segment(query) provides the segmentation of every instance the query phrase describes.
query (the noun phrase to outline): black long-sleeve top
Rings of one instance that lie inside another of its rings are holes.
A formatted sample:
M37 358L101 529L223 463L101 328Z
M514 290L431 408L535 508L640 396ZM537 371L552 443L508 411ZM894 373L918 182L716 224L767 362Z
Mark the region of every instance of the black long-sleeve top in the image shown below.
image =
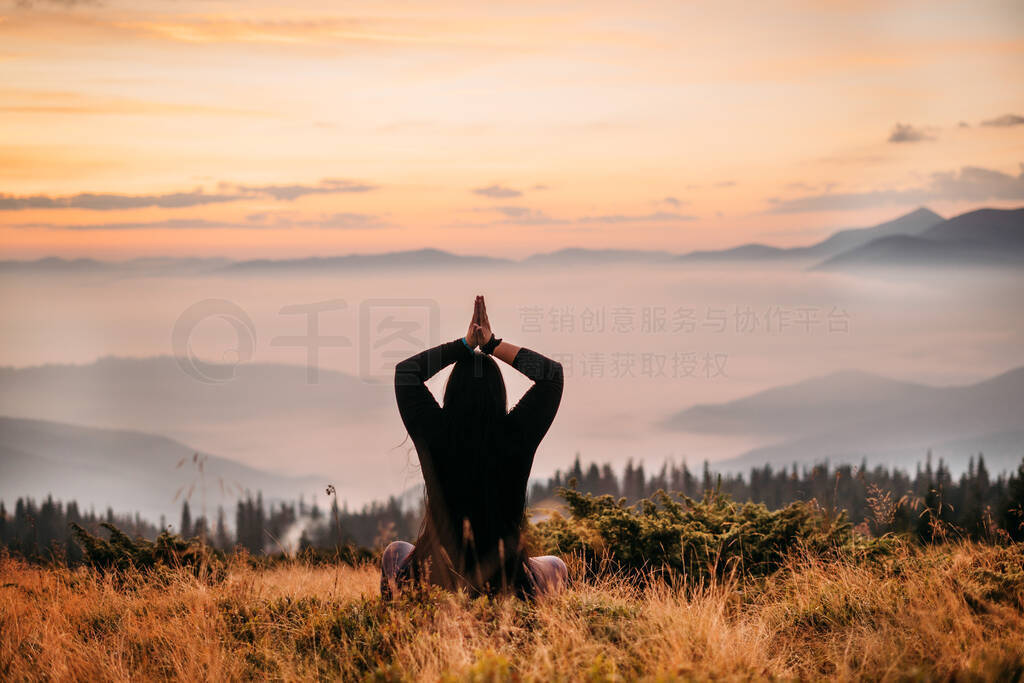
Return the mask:
M526 556L520 538L529 476L537 448L557 413L563 389L563 374L561 364L529 349L521 348L511 366L535 382L499 424L480 453L453 452L460 441L451 438L453 425L424 383L445 367L460 360L471 360L475 355L460 339L423 351L396 365L395 388L400 415L417 451L427 492L427 520L414 550L411 572L417 574L429 563L429 582L447 586L461 585L490 592L514 585L529 592L521 567Z

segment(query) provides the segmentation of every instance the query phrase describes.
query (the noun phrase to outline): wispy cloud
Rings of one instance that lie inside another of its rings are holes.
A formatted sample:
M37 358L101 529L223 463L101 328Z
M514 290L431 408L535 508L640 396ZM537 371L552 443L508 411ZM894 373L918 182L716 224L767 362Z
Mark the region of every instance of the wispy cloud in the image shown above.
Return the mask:
M522 196L523 193L519 190L495 184L489 186L471 189L471 192L474 194L491 198L513 198Z
M631 215L625 214L614 214L608 215L586 216L577 220L581 223L595 223L616 224L646 222L660 222L664 223L675 222L683 222L695 220L696 216L677 213L675 212L653 212L648 214Z
M130 222L112 222L88 224L65 224L42 222L13 224L9 227L32 229L43 229L77 231L116 230L179 229L185 230L192 229L237 229L265 227L258 224L212 221L201 219L168 219L170 220Z
M494 211L504 216L504 218L491 222L492 225L554 225L565 224L570 221L553 217L540 210L517 206L498 206L478 209L482 211Z
M6 227L25 229L40 229L78 231L119 231L168 229L173 230L265 229L317 228L346 230L391 228L398 227L384 220L382 216L360 213L343 213L324 214L314 217L307 217L263 212L248 215L241 221L216 221L184 218L153 221L141 221L107 222L83 224L65 224L49 222L15 223Z
M276 211L249 214L245 217L249 227L264 227L284 229L295 228L307 228L341 230L355 230L393 228L397 226L389 222L381 215L365 213L348 212L322 213L312 217L289 211Z
M963 167L958 171L932 173L926 182L917 186L895 189L881 189L861 192L829 193L786 199L770 198L771 207L767 213L794 213L818 211L835 211L854 210L880 206L920 204L938 200L957 201L1024 200L1024 164L1021 164L1021 173L1015 176L995 170L976 167Z
M666 204L675 208L679 208L684 205L690 203L673 196L667 196L658 201L661 203Z
M905 143L927 141L935 140L935 137L927 132L923 129L914 127L910 124L904 124L897 122L891 131L887 141L890 143Z
M375 190L375 186L346 180L326 179L315 185L270 185L254 186L218 183L218 192L208 193L201 189L185 192L134 195L106 193L82 193L66 196L36 195L16 195L0 194L0 211L12 211L34 209L84 209L101 211L146 208L184 208L256 198L269 198L281 201L292 201L305 195L365 192Z
M191 192L181 192L152 195L131 195L96 193L83 193L67 196L34 195L20 196L0 194L0 210L9 211L31 209L60 209L75 208L97 210L113 210L155 207L164 208L180 208L235 201L243 197L236 194L208 194L199 189Z
M225 187L233 187L243 195L265 195L280 201L292 201L303 196L317 194L356 193L368 192L378 188L372 185L341 179L326 179L315 185L292 184L286 185L261 185L257 186L241 185L221 185Z
M79 6L98 6L103 4L99 0L15 0L14 4L19 7L24 8L31 8L35 6L43 6L47 5L68 8Z
M383 217L373 214L341 212L321 216L317 219L296 221L291 224L297 227L305 227L336 230L353 230L393 228L398 226L386 221Z
M980 125L992 127L1010 127L1020 125L1024 125L1024 116L1009 113L989 120L983 121Z

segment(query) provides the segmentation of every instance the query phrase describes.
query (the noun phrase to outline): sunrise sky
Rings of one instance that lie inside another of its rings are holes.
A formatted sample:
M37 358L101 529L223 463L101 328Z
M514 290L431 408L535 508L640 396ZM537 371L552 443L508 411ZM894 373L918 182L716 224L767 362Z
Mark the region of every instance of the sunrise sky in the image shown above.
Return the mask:
M808 243L839 227L869 225L924 204L947 216L979 206L1024 206L1024 2L994 1L574 2L549 3L343 2L24 0L0 6L0 258L34 258L48 255L123 258L145 255L294 256L437 247L459 252L517 256L566 246L652 248L682 251L756 241L785 245Z

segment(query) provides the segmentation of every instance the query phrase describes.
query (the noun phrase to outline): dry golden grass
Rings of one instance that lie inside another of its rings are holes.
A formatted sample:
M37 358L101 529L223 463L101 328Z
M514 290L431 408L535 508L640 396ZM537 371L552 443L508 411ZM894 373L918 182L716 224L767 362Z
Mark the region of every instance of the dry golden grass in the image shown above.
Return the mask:
M800 560L764 582L739 589L736 583L683 590L656 583L640 589L615 580L577 581L566 594L534 604L437 594L384 605L378 600L376 568L289 566L265 570L235 565L224 582L208 585L183 573L160 579L136 577L121 581L91 570L44 569L0 559L0 680L260 679L585 680L757 679L782 678L1008 680L1024 673L1024 550L962 545L922 550L905 548L886 566Z

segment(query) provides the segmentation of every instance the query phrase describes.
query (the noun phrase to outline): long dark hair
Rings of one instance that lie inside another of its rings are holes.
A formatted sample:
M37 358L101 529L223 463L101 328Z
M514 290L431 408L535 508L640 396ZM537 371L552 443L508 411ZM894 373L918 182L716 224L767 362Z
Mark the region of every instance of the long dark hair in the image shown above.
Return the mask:
M472 358L461 359L455 363L446 383L443 398L443 413L449 422L467 428L477 425L485 426L501 420L507 413L507 394L503 378L497 363L488 355L474 351Z
M506 386L497 363L488 355L476 352L472 356L461 359L454 364L444 389L442 413L445 447L443 462L436 462L437 471L428 474L437 478L436 492L443 492L443 500L431 499L417 546L417 551L429 552L426 546L435 546L433 562L440 561L435 544L446 546L456 553L447 559L453 571L471 588L491 591L509 588L524 589L521 563L525 558L525 550L518 539L523 511L510 509L509 494L495 478L504 449L503 423L508 411ZM505 548L506 539L516 538L516 548Z

